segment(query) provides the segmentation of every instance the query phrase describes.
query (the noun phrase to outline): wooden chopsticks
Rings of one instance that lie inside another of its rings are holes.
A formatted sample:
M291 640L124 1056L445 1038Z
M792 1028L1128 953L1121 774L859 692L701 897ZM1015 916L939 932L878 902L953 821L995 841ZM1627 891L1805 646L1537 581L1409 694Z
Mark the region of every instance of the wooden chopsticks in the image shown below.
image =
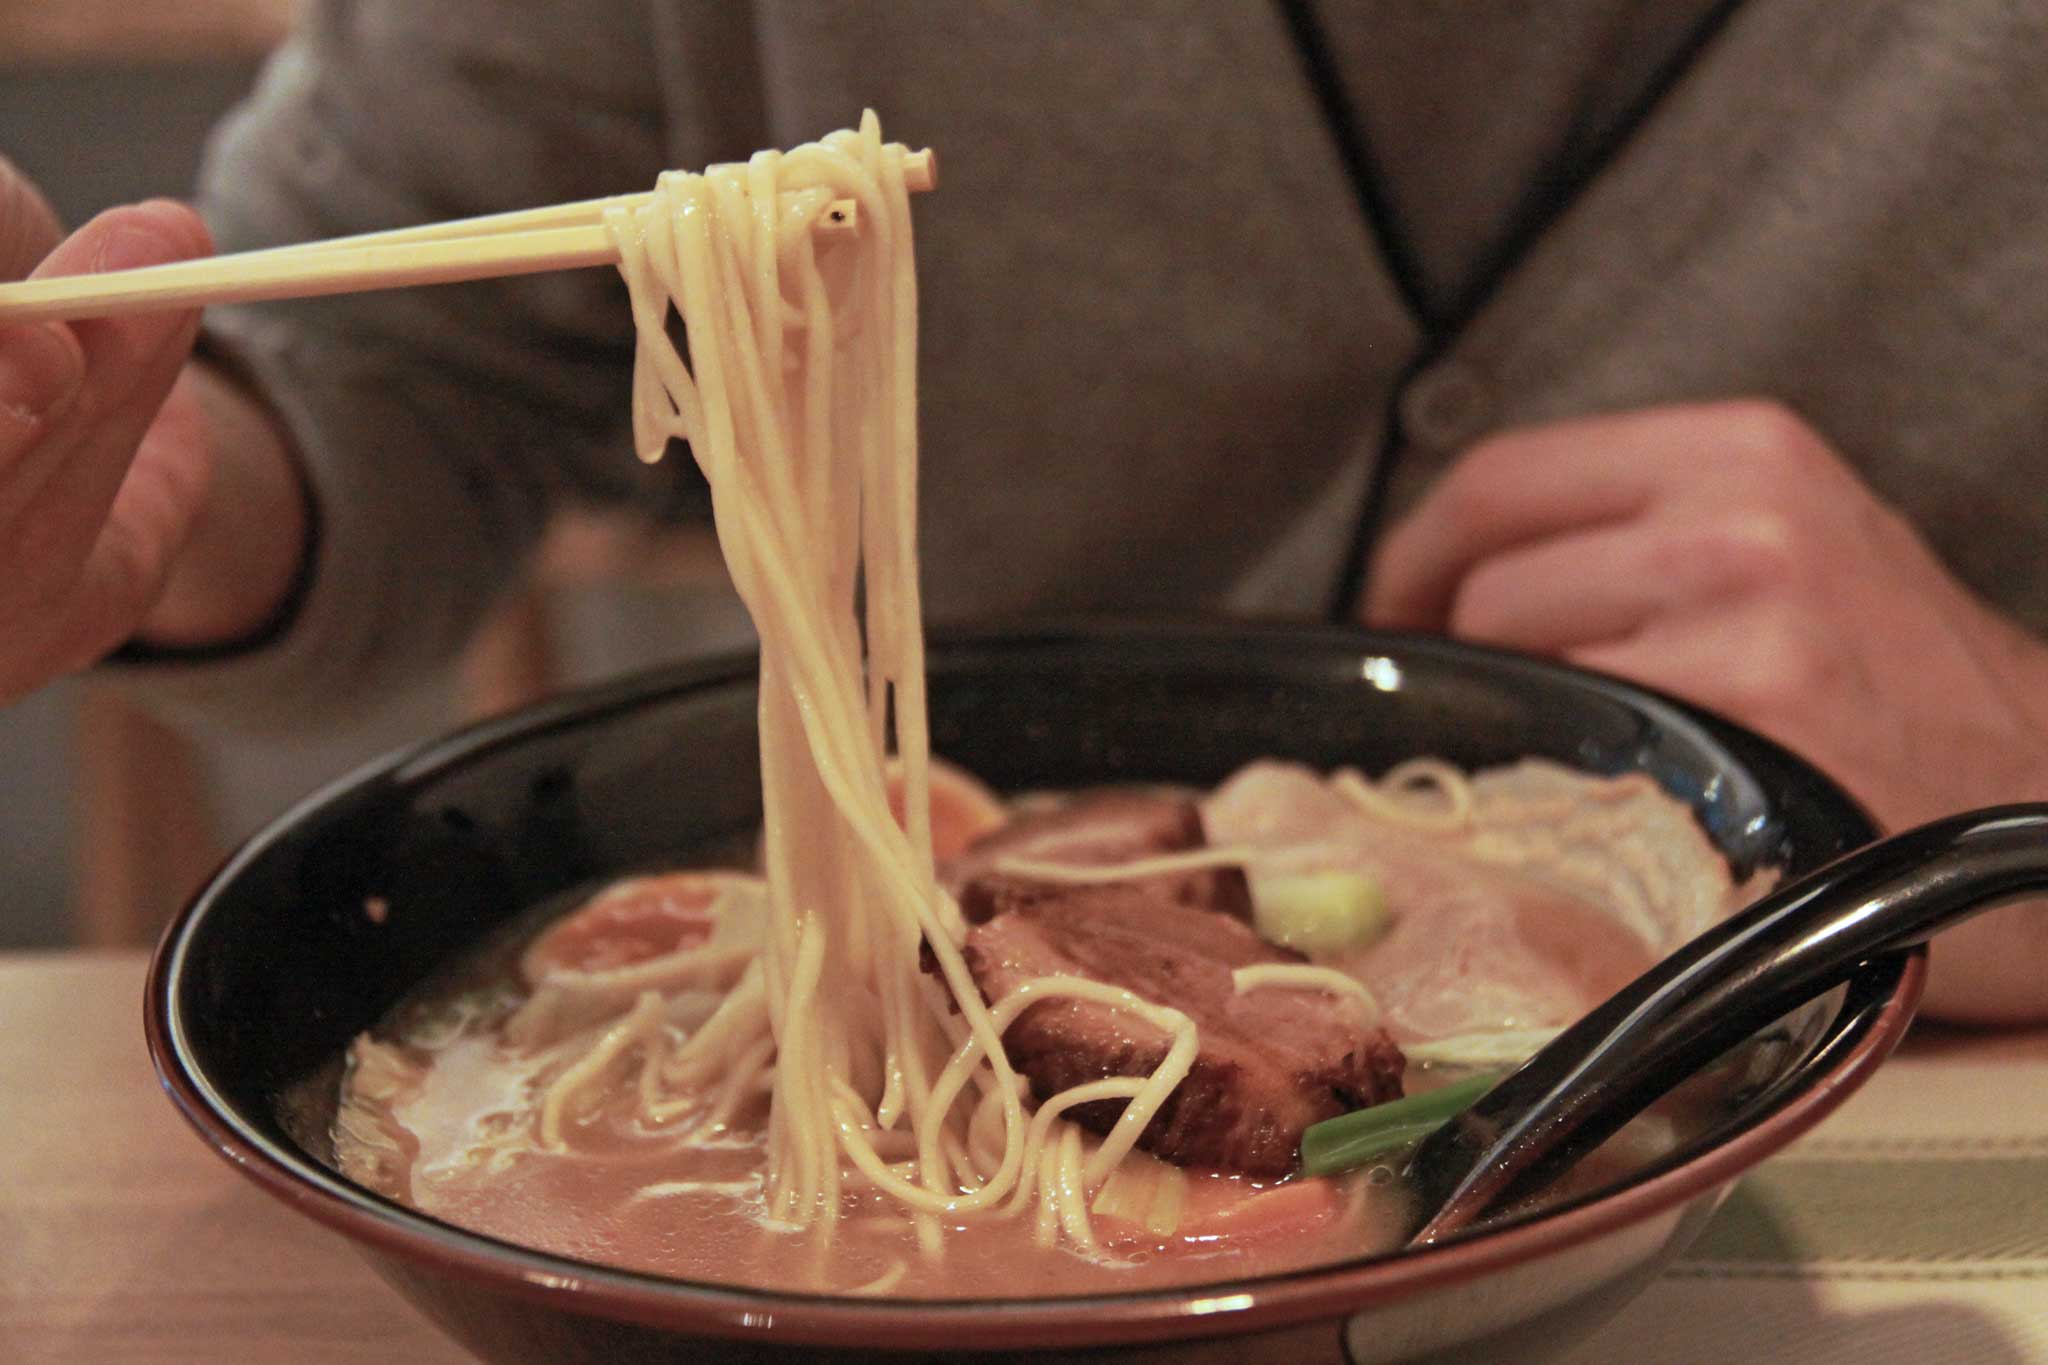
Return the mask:
M317 242L94 275L69 276L0 285L0 323L50 318L81 319L127 312L388 289L617 264L617 255L602 221L606 209L644 204L651 194L643 192ZM935 182L935 159L927 150L906 153L905 184L913 191L929 190ZM836 201L822 214L817 231L846 232L858 228L853 200Z

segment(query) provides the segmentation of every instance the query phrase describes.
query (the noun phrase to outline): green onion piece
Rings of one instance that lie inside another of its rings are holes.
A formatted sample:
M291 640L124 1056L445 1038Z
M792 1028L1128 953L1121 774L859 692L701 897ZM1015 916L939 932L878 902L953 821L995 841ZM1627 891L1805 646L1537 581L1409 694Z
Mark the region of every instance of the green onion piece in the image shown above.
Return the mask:
M1314 956L1340 953L1363 947L1381 936L1391 920L1382 888L1374 878L1353 870L1284 874L1254 872L1249 878L1254 928L1263 939Z
M1300 1146L1303 1172L1311 1176L1326 1176L1361 1166L1383 1155L1420 1141L1491 1089L1502 1073L1487 1072L1417 1095L1355 1111L1310 1126L1304 1133Z

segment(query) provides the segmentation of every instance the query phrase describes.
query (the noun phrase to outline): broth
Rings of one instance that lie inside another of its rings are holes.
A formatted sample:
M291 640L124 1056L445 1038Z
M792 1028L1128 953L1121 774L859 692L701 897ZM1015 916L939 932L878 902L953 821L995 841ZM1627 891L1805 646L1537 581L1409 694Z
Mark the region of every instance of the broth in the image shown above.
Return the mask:
M745 874L687 874L634 887L669 887L667 928L563 915L564 905L541 907L405 1002L352 1048L333 1134L340 1169L366 1187L463 1228L582 1260L694 1281L928 1298L1008 1298L1105 1293L1282 1272L1396 1248L1409 1222L1408 1200L1389 1163L1331 1179L1267 1178L1175 1167L1137 1151L1089 1196L1098 1246L1081 1246L1041 1210L998 1219L941 1217L924 1234L901 1206L854 1180L843 1188L836 1218L800 1232L770 1217L764 1194L766 1087L724 1095L716 1123L693 1128L712 1099L651 1123L644 1079L659 1061L623 1051L604 1064L596 1101L565 1108L555 1140L545 1140L544 1094L601 1049L620 1012L533 1019L535 954L573 952L608 971L703 943L696 904L673 889L746 883ZM1640 779L1597 779L1531 764L1474 779L1472 810L1461 831L1378 825L1329 795L1332 782L1289 765L1255 764L1200 800L1210 838L1267 867L1372 869L1392 912L1372 943L1312 959L1353 976L1381 999L1386 1029L1410 1054L1402 1081L1411 1094L1530 1049L1696 929L1691 918L1724 914L1757 888L1734 886L1686 811ZM1724 1108L1699 1094L1626 1130L1574 1186L1654 1157ZM661 1004L677 1037L702 1024L709 1003L677 990ZM1579 846L1593 835L1609 843L1604 871Z

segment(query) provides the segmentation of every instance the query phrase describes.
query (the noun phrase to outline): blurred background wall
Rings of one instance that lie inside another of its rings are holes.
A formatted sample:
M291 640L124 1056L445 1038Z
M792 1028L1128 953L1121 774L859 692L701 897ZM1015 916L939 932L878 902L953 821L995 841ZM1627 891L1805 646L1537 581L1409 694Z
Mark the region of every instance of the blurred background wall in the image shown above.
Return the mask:
M345 728L283 741L172 729L87 678L67 681L0 712L0 949L77 945L143 944L232 844L300 796L384 751L558 688L644 666L678 654L743 644L747 632L703 538L655 534L630 523L577 518L555 528L533 582L517 586L460 665L407 691L377 697ZM210 125L248 90L265 54L289 31L296 0L0 0L0 150L37 181L71 226L112 204L188 192Z

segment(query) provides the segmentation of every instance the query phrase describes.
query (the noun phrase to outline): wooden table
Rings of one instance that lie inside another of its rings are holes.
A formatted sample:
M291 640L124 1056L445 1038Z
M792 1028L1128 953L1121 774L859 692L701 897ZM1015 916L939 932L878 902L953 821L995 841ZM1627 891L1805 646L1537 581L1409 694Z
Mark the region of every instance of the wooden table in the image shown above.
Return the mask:
M142 955L0 955L0 1362L456 1362L466 1358L375 1277L338 1237L298 1220L231 1171L193 1136L158 1090L141 1041ZM1841 1114L1744 1183L1692 1253L1585 1349L1585 1361L1654 1360L1679 1365L1736 1359L1856 1361L1860 1365L1929 1360L2006 1365L2048 1362L2048 1031L1982 1035L1922 1031ZM1901 1259L1884 1219L1913 1228L1917 1261ZM1937 1215L1975 1200L1987 1215L1958 1230Z
M233 1172L195 1137L159 1090L142 1042L142 953L0 956L0 1361L17 1362L416 1362L422 1365L469 1360L380 1281L342 1240L303 1222Z

